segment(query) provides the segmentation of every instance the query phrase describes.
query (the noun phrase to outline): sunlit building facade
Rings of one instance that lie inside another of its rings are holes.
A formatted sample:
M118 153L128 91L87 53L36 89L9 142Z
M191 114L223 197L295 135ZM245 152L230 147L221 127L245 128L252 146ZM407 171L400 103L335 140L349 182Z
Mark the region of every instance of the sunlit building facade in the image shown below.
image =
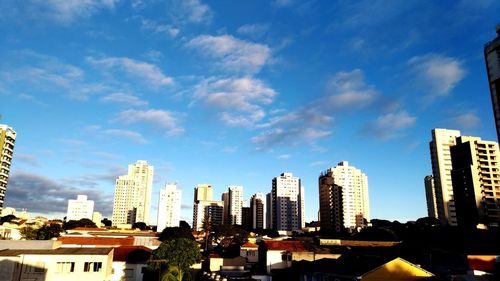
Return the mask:
M272 207L272 225L274 230L281 231L289 231L300 230L305 226L304 215L303 189L301 186L301 181L299 177L294 177L292 173L282 173L280 176L273 178L272 183L271 201Z
M72 220L79 220L84 218L92 220L93 216L94 206L94 200L87 200L87 195L77 195L77 199L72 199L68 200L68 205L66 219L67 221Z
M11 164L13 156L14 148L16 137L16 132L10 127L4 124L0 124L0 211L2 210L8 183L9 176Z
M178 189L176 183L169 183L171 184L166 184L164 188L160 190L159 195L158 211L157 220L157 231L160 232L167 227L178 227L180 222L181 209L182 191Z

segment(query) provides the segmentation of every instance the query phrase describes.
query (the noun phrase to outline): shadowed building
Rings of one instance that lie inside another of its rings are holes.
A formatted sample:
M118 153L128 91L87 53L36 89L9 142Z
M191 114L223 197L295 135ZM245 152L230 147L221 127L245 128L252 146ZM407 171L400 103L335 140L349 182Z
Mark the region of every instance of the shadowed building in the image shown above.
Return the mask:
M294 177L292 173L283 173L279 176L272 179L272 225L274 230L281 231L289 231L300 230L305 224L304 220L303 190L301 184L300 178Z
M427 175L424 179L427 207L428 217L434 218L438 218L436 203L436 196L434 183L434 179L432 175Z
M487 227L498 227L500 222L500 168L499 161L500 155L498 145L496 142L482 140L478 137L467 137L463 136L458 138L455 146L451 147L451 153L453 169L452 172L452 177L456 210L458 226L469 228L475 228L479 225L483 225Z
M484 49L484 53L486 64L488 78L491 97L496 126L497 134L497 140L500 141L500 75L500 24L496 26L497 37L486 44Z

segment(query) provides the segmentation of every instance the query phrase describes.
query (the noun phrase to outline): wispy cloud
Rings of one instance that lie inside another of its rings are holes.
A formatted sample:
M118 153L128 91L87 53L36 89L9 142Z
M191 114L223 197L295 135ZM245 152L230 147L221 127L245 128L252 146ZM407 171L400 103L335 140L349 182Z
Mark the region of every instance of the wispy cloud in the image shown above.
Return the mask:
M30 85L35 88L40 92L59 93L67 97L78 100L87 100L90 96L101 92L107 89L103 84L88 82L85 76L85 71L79 67L71 64L66 63L57 58L37 53L30 50L23 50L10 53L8 57L0 67L0 77L6 87L24 85L22 86ZM28 94L27 98L34 100L35 96Z
M450 117L450 121L454 127L464 129L470 129L477 128L481 126L481 120L477 115L476 113L472 112L464 112L451 118Z
M171 25L167 24L162 24L155 21L146 19L142 19L141 24L141 28L152 31L156 33L160 33L165 34L172 38L174 38L179 34L180 30L180 29Z
M63 181L51 179L37 174L19 170L12 174L9 180L9 188L7 191L5 205L16 208L27 208L29 212L35 212L48 214L53 213L65 213L67 209L67 199L75 199L78 194L82 194L87 195L89 200L94 200L95 204L95 209L107 215L111 214L112 206L112 194L108 194L99 189L91 188L83 189L76 185L68 184Z
M412 126L416 123L417 118L408 114L408 113L404 111L400 111L395 113L390 113L380 116L375 120L367 124L364 129L361 133L365 135L372 136L379 139L386 140L396 138L402 136L401 130L408 128Z
M265 131L252 138L251 137L251 142L257 145L264 147L264 149L277 145L297 145L305 143L309 144L313 143L318 140L329 136L332 133L329 131L324 131L312 128L299 128L301 129L293 128L284 129L282 128L277 128Z
M462 62L458 59L436 54L428 54L428 55L412 57L408 62L408 64L413 70L416 77L415 84L416 82L418 88L425 89L430 89L427 96L431 101L435 98L448 95L453 89L465 76L466 72Z
M166 131L169 135L178 135L184 133L184 129L179 126L179 121L173 112L162 110L153 109L145 110L135 110L131 109L120 112L116 115L115 121L122 122L126 124L145 123L149 124L155 128Z
M15 155L15 159L16 163L17 161L28 164L35 167L39 167L40 165L40 164L36 156L32 154L16 153Z
M270 26L269 24L246 24L241 26L237 29L237 33L248 36L252 38L259 38L261 37L269 30Z
M372 85L367 85L364 80L364 73L359 69L354 69L354 70L345 72L345 71L338 72L329 79L326 86L328 95L326 99L328 105L338 109L350 110L362 108L374 103L379 96L379 94Z
M149 142L139 133L132 131L128 130L114 129L109 129L104 131L104 133L110 136L129 139L134 142L144 144Z
M203 101L206 105L224 110L220 113L219 118L227 124L234 126L251 126L262 119L266 115L262 106L271 104L277 94L274 90L266 85L263 81L248 77L242 78L226 78L222 79L214 78L205 79L195 87L195 99Z
M199 0L171 0L169 7L171 10L171 17L177 22L181 24L186 24L190 23L199 24L209 24L212 20L214 14L212 10L208 5L203 3Z
M266 45L241 40L229 35L212 36L210 35L201 35L189 41L186 45L191 48L196 48L203 55L218 60L217 65L227 70L249 73L259 72L264 65L269 62L271 55L271 49Z
M3 1L0 5L0 9L8 11L12 14L6 16L14 17L22 15L24 19L45 20L50 20L58 23L69 24L76 22L83 18L88 18L95 14L96 14L103 10L113 10L117 1L119 0L48 0L44 1L34 0L20 1Z
M128 94L119 92L115 93L113 93L102 97L101 96L100 101L108 103L116 103L123 104L131 106L147 106L148 102L141 99L133 95Z
M171 85L174 79L166 75L165 75L159 67L153 64L124 57L109 57L101 58L87 57L88 62L94 65L100 66L111 69L117 69L124 72L130 76L145 81L145 84L158 88L158 87Z
M283 160L287 160L291 158L291 155L289 154L284 154L280 155L276 158Z
M316 161L309 163L308 167L309 166L311 167L320 166L325 166L326 162L327 161L321 160L320 161Z

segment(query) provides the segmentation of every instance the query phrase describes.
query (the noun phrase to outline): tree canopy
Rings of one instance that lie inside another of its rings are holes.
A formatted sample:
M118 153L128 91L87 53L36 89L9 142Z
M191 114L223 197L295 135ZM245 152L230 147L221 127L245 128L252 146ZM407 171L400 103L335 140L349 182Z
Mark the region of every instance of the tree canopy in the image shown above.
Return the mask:
M20 233L23 238L27 240L49 240L60 236L60 233L64 231L61 225L56 223L52 223L54 224L46 224L41 227L37 229L30 226L27 226L20 229Z
M146 223L142 222L137 222L133 224L132 229L137 229L137 228L141 230L150 230L150 228Z
M80 227L93 228L97 228L96 224L91 220L86 218L84 218L77 221L75 220L71 220L64 223L63 226L64 230L67 230L76 228Z
M161 233L159 239L161 241L168 241L179 238L186 238L191 240L195 240L194 236L193 236L191 231L189 228L179 227L166 227Z
M184 274L190 270L190 266L201 260L200 246L195 241L185 238L178 238L167 241L164 241L153 253L152 259L150 261L152 267L160 271L162 276L162 280L168 280L175 276L178 281L182 281Z

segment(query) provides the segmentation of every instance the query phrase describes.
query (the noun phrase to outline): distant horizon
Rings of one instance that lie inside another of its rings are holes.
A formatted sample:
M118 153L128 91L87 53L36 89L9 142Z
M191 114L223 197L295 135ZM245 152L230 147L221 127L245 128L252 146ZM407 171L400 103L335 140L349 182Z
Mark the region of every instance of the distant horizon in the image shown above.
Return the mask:
M95 202L95 209L110 219L115 178L126 173L127 165L142 158L155 167L152 198L151 221L156 221L159 188L168 182L177 182L183 194L181 219L192 224L193 188L198 183L212 183L215 199L231 185L243 185L245 200L257 192L268 193L271 189L271 179L284 172L290 172L300 178L305 190L306 222L317 220L318 204L318 177L321 172L345 160L367 175L371 217L410 222L427 215L423 177L432 174L429 146L432 128L459 129L464 134L497 141L483 52L484 45L495 37L500 2L462 0L451 3L416 1L314 1L286 0L238 2L227 0L213 3L201 0L135 1L110 1L64 2L0 2L0 123L13 127L17 136L4 206L25 207L37 214L64 214L69 200L82 193Z

